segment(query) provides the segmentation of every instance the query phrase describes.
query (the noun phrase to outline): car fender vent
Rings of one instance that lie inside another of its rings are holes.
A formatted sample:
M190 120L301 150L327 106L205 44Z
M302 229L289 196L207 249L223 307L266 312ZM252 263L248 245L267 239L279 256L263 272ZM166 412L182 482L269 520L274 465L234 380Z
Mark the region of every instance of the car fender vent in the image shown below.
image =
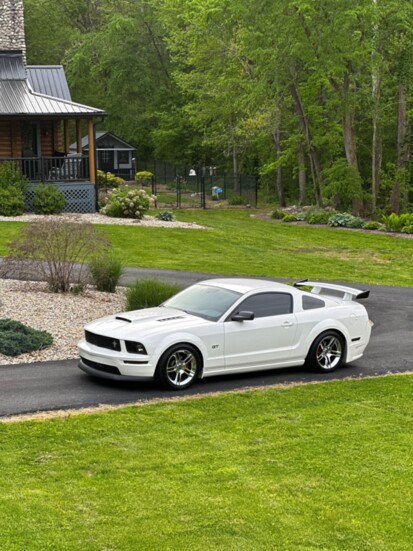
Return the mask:
M129 323L133 322L131 321L133 320L124 317L118 316L116 316L115 319L118 320L125 321Z
M171 317L161 318L156 321L161 322L170 321L178 319L184 319L184 316L169 316Z

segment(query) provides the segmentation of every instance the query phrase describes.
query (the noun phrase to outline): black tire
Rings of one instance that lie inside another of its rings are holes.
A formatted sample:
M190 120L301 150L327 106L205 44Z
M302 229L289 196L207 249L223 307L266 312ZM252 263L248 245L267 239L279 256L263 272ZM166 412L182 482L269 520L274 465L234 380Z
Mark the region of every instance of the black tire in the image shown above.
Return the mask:
M341 334L333 330L328 330L319 335L311 345L306 361L307 366L313 371L325 373L332 372L341 366L344 362L345 350L345 343Z
M193 384L197 379L201 369L202 359L197 349L189 344L178 344L171 347L164 352L159 360L156 372L156 379L166 388L172 390L182 390L187 388Z

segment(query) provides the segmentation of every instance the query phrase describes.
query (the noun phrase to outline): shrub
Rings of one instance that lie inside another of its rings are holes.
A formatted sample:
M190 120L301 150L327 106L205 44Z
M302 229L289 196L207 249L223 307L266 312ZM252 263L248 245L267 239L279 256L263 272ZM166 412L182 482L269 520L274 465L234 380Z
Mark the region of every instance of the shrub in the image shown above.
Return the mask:
M129 218L142 219L146 211L154 204L154 196L148 196L145 190L141 189L138 190L125 186L124 187L112 190L107 199L107 204L100 210L104 214L112 217L123 218Z
M297 221L297 217L293 214L285 214L282 220L282 222L295 222Z
M63 211L66 205L66 200L62 192L57 189L53 184L40 184L35 190L33 202L35 214L45 214L43 215L59 214Z
M413 214L404 214L398 215L394 213L387 216L383 216L382 219L387 231L401 232L403 227L413 224Z
M321 211L317 212L314 212L308 216L306 218L307 223L312 224L316 224L327 225L329 220L332 215L332 213L327 211Z
M363 229L370 230L382 230L384 227L384 225L377 221L369 221L371 222L367 222L363 225Z
M98 187L103 188L114 188L124 183L124 180L121 178L116 176L110 172L106 172L99 170L97 172L97 181Z
M175 284L169 284L154 278L152 279L149 278L136 281L128 290L126 296L127 310L135 310L145 308L158 306L166 300L181 290L179 286Z
M43 349L49 346L53 343L53 337L45 331L39 331L29 327L17 321L9 319L0 319L0 353L7 356L16 356L25 353Z
M164 212L160 212L156 217L158 219L164 221L173 221L175 220L175 216L172 212L168 211L162 211Z
M135 178L136 182L142 186L148 185L152 183L153 173L149 171L140 171L135 174Z
M274 219L278 219L280 220L284 218L285 214L285 212L280 210L276 210L271 213L271 218Z
M352 215L348 213L338 213L331 216L328 221L328 225L334 227L363 228L364 222L361 218Z
M23 175L21 171L13 161L9 161L0 163L0 189L16 188L25 195L27 188L28 181L27 178Z
M413 234L413 225L407 225L402 228L401 233L409 234Z
M353 167L349 165L346 159L338 159L329 169L325 169L323 173L325 180L325 186L323 190L323 196L333 203L336 208L350 209L354 199L362 200L362 180L357 170Z
M19 238L12 242L9 246L9 256L4 259L2 267L2 274L16 273L25 278L29 278L34 271L40 274L43 280L48 282L49 289L54 292L66 292L70 290L71 284L79 285L87 280L87 267L85 263L91 256L109 249L109 242L91 224L73 223L68 223L61 221L53 221L51 222L33 222L25 225Z
M18 216L23 214L24 210L24 193L20 189L11 187L9 188L0 188L0 215L5 216Z
M117 258L110 254L106 254L93 258L89 264L89 268L93 284L95 285L98 291L114 293L119 280L123 271L123 266L121 261Z
M227 201L228 205L235 206L244 206L248 204L249 203L247 198L240 195L233 195L229 197Z

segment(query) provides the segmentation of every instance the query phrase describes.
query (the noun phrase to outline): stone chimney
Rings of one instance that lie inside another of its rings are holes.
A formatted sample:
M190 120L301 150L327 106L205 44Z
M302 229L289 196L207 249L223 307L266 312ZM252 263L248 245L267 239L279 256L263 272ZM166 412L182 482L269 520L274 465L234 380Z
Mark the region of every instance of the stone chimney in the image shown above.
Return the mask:
M26 50L24 26L24 17L23 0L0 0L0 51L22 51L24 60L26 59Z

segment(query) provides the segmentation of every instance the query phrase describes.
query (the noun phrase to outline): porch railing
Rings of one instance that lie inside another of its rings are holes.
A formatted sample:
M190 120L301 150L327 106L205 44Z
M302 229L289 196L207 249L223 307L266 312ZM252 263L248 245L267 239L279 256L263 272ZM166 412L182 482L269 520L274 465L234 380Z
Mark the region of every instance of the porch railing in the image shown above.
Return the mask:
M90 178L88 156L68 154L70 155L63 155L47 157L22 157L0 158L0 163L12 161L20 168L22 172L30 181L37 182L47 182L88 181Z

